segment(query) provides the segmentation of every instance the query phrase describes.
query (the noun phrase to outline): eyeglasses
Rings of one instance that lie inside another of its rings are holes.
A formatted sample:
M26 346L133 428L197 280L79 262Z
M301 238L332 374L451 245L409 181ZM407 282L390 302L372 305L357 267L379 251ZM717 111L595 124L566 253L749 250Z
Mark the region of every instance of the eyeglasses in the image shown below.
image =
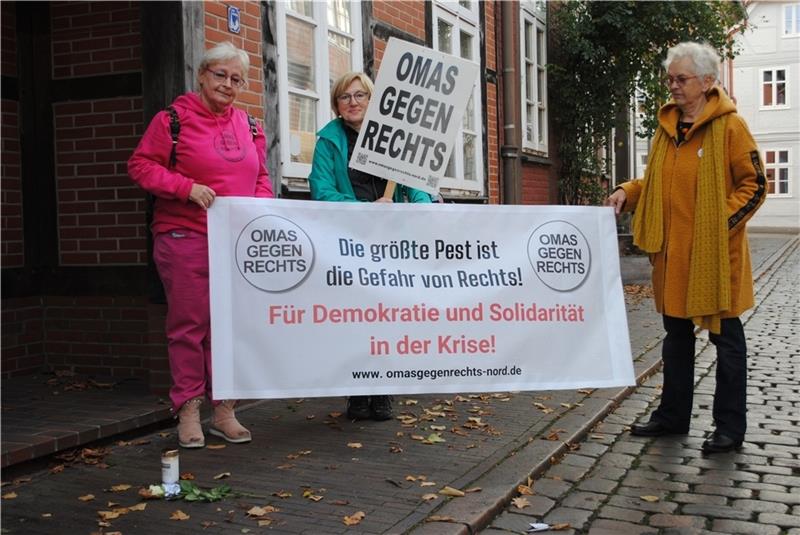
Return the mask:
M237 75L229 75L222 71L216 71L208 70L212 75L215 81L223 84L226 80L230 79L231 85L237 88L240 88L245 85L246 81Z
M691 76L679 75L675 77L667 75L663 79L663 83L668 87L672 87L673 83L677 83L681 87L685 86L686 83L691 79L698 78L698 76Z
M343 104L347 104L351 102L351 99L355 100L356 103L362 103L369 98L369 94L367 92L359 91L352 94L345 93L337 97L337 101Z

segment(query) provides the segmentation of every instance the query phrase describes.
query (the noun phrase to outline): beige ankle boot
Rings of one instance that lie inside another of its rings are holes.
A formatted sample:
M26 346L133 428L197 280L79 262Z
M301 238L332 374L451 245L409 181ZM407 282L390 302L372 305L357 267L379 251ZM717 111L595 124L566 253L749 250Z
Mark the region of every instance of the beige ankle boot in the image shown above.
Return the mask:
M232 400L224 400L215 407L211 425L209 428L209 433L222 438L231 443L242 443L251 441L251 432L241 425L235 417L234 408L236 401Z
M200 420L200 407L203 401L203 397L196 397L185 402L178 412L179 423L177 427L179 446L186 448L201 448L205 446L205 441Z

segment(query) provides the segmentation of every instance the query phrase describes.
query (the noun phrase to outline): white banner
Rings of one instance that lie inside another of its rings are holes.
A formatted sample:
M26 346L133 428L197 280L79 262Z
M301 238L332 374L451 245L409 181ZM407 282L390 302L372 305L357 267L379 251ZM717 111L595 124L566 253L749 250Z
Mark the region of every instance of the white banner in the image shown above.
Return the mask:
M468 101L478 74L478 65L470 61L391 37L381 61L373 93L348 166L433 194L439 192L439 182L444 175Z
M218 399L284 398L346 395L516 391L633 385L634 377L619 265L615 218L610 208L561 206L475 206L467 205L344 203L220 197L208 212L214 396Z

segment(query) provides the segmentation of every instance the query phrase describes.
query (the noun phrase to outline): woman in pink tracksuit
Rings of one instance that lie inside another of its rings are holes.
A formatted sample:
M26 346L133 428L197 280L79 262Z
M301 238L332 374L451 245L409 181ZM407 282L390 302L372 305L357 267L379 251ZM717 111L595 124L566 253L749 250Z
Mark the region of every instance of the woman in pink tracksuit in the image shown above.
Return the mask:
M170 395L174 410L179 418L178 435L180 447L199 448L205 445L199 409L206 396L215 407L209 433L234 443L249 442L252 435L235 419L233 400L218 401L211 398L211 359L208 260L206 210L217 196L241 196L274 197L266 168L266 142L262 129L250 124L246 113L234 107L233 103L246 82L249 65L247 53L226 42L206 51L198 70L198 92L182 95L172 103L170 112L162 111L154 117L128 163L129 174L136 183L156 198L152 230L154 237L154 259L167 296L168 308L166 323L170 366L173 382ZM174 162L171 157L173 147L171 128L176 119L180 126Z

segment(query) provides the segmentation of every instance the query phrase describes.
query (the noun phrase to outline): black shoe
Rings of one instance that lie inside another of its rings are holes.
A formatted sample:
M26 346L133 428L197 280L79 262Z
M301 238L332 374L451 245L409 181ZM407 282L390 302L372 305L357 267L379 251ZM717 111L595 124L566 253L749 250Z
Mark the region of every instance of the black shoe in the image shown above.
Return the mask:
M686 434L672 430L666 427L658 421L651 420L644 424L633 424L630 430L631 434L636 436L653 437L675 434Z
M717 431L716 431L702 443L702 449L703 453L722 453L740 449L742 445L742 440L735 440Z
M383 395L385 396L372 396L370 400L371 418L377 421L382 421L390 419L393 417L393 413L391 397Z
M347 407L346 414L348 419L353 420L362 420L371 418L370 401L369 396L352 396L347 398Z

